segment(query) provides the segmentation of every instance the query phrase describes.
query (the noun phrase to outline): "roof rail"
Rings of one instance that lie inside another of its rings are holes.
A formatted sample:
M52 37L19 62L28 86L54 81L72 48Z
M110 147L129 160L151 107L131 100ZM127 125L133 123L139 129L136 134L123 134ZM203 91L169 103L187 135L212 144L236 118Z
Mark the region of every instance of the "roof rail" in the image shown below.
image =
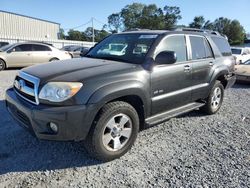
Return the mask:
M143 29L137 28L134 28L126 30L123 32L134 31L150 31L150 29Z
M206 29L189 28L178 28L174 30L177 31L184 31L197 32L210 34L224 37L225 38L228 40L228 37L227 36L222 34L217 31L210 30Z
M176 31L186 31L195 32L206 33L210 34L219 35L221 36L221 34L217 31L210 30L204 29L190 28L177 28Z

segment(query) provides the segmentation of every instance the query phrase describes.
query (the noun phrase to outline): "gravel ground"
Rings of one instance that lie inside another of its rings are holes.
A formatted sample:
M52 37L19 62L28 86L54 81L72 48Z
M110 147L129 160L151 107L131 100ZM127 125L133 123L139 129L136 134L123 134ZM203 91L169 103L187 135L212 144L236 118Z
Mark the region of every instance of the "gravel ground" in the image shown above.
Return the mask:
M9 70L0 73L0 187L250 187L250 85L236 85L226 92L224 104L218 114L211 116L205 116L201 113L197 111L186 114L172 119L165 123L143 131L139 135L136 143L132 150L121 158L107 163L102 163L92 159L87 155L83 148L81 143L70 143L43 141L38 140L21 128L14 122L6 111L4 103L4 92L12 83L17 70Z

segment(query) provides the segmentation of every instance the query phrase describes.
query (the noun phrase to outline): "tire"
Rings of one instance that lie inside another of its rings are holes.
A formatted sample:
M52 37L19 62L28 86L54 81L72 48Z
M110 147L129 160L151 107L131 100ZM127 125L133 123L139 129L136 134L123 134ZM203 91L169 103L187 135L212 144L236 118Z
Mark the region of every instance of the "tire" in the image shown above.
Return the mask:
M57 58L53 58L49 60L49 62L56 61L60 60Z
M210 115L214 114L218 112L222 104L224 96L224 87L221 83L220 81L216 81L207 99L206 100L206 105L200 109L208 115Z
M131 148L135 141L139 130L139 118L137 113L135 109L129 104L125 102L119 101L109 103L104 106L94 122L87 138L84 142L86 149L90 155L90 156L102 161L110 161L117 158L121 157L123 155Z
M1 59L0 60L0 71L5 70L6 69L6 65L4 61Z

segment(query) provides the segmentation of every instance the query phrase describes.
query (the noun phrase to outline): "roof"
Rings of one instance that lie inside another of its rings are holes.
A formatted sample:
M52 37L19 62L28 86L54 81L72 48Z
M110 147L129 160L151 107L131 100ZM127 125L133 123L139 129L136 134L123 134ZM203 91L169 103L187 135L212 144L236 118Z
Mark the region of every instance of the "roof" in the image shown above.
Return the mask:
M24 17L28 18L42 21L54 24L60 25L60 23L55 22L43 19L33 17L20 14L16 13L8 12L9 11L0 10L0 12L5 13L12 14L18 16Z
M225 38L221 35L220 35L212 33L205 32L189 31L173 30L172 31L168 30L146 30L148 29L144 30L145 29L137 30L136 28L136 30L121 32L123 33L117 33L120 34L150 34L154 35L169 34L188 34L192 35L209 36L218 37Z

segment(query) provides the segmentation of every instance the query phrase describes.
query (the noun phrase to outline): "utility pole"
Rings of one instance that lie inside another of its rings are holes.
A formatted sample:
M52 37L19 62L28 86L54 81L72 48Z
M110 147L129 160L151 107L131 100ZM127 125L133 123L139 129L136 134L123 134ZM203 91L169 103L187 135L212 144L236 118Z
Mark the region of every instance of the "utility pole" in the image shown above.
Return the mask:
M92 24L92 42L94 43L95 42L95 38L94 27L94 18L93 17L91 18Z

